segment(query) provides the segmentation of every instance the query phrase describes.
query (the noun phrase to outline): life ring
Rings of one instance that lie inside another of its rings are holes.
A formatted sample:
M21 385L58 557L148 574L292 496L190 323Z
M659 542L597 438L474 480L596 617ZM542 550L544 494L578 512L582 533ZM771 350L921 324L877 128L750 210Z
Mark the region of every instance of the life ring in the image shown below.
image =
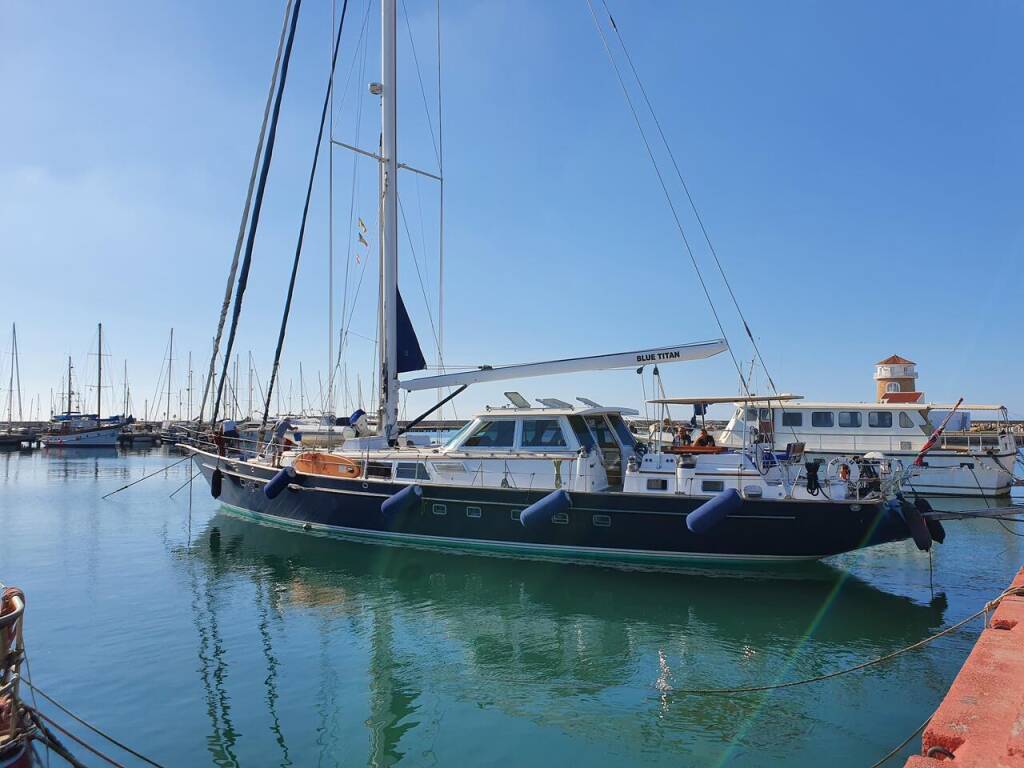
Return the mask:
M825 475L827 480L832 481L844 481L855 484L860 480L860 465L852 459L844 456L839 457L835 457L828 462ZM842 467L847 467L847 478L842 478Z
M305 474L323 475L353 479L361 476L362 469L359 463L347 457L321 452L306 452L301 454L294 460L293 465L296 471Z

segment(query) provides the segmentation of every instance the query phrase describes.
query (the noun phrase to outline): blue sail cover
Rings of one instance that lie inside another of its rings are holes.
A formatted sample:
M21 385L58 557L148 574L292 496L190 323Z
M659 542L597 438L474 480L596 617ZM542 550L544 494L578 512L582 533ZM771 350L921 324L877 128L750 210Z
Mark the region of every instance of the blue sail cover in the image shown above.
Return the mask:
M397 316L397 374L426 369L426 361L424 357L413 326L400 293L397 291Z

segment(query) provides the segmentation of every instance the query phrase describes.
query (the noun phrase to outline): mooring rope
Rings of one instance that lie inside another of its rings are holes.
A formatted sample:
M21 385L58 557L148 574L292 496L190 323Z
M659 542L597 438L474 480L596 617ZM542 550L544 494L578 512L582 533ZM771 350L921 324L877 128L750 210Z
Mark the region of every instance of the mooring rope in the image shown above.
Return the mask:
M917 736L921 733L931 720L935 713L933 713L913 732L905 739L879 760L871 765L870 768L878 768L900 752L904 748Z
M174 462L140 478L101 497L101 499L105 499L117 493L133 486L145 480L169 469L192 458L191 454L181 459Z
M26 685L34 692L41 696L47 701L77 722L131 755L156 768L163 768L160 764L133 749L82 718L57 701L33 684L28 679L22 678L20 682ZM67 735L109 762L113 765L120 765L110 758L104 755L62 728L50 718L33 708L33 712Z
M843 669L809 678L766 685L730 688L708 689L674 689L670 694L691 695L719 695L764 692L794 687L823 681L859 671L888 661L901 655L923 647L944 636L952 633L978 617L986 615L985 623L987 627L987 614L997 606L1001 600L1008 596L1024 596L1024 587L1011 587L992 600L986 603L982 608L953 625L910 645L876 658Z

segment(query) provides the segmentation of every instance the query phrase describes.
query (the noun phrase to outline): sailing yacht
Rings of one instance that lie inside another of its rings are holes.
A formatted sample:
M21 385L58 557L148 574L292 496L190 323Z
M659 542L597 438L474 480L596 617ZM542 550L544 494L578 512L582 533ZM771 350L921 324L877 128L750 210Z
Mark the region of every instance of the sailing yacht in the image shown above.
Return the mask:
M102 417L102 322L98 326L97 357L97 397L95 414L88 414L73 410L72 361L68 358L67 376L66 409L64 413L55 415L51 418L50 428L40 436L41 441L47 448L70 448L117 447L121 431L131 421L123 416Z
M398 289L398 161L396 146L396 0L381 0L381 80L369 88L381 100L381 154L370 154L380 163L381 267L376 427L359 410L349 418L342 447L326 451L294 449L283 422L266 445L238 444L217 433L212 441L192 443L193 460L224 507L244 516L354 537L532 556L629 562L812 560L877 544L913 538L923 550L942 537L941 528L899 497L900 474L882 462L862 470L857 481L820 479L796 449L784 460L756 449L702 454L649 451L636 443L623 418L636 412L580 398L578 405L547 397L536 408L517 393L508 393L510 404L480 412L442 447L412 445L398 423L399 392L455 390L404 429L409 429L468 387L480 383L698 361L727 351L727 341L719 339L610 354L415 377L427 366Z

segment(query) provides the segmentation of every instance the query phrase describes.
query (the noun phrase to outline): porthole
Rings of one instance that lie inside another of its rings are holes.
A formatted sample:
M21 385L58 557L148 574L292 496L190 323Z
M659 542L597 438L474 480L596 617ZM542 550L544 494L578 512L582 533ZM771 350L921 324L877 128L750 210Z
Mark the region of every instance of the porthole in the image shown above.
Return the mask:
M521 510L517 509L513 509L510 513L511 520L517 521L521 521Z
M480 518L482 514L482 511L480 507L470 506L466 508L466 516L469 518Z
M434 515L442 516L447 514L447 509L446 504L434 503L432 506L432 510Z
M611 527L611 519L609 515L600 514L596 514L592 516L592 522L595 527Z
M567 513L563 512L553 514L551 519L552 523L565 525L569 523L569 517Z

